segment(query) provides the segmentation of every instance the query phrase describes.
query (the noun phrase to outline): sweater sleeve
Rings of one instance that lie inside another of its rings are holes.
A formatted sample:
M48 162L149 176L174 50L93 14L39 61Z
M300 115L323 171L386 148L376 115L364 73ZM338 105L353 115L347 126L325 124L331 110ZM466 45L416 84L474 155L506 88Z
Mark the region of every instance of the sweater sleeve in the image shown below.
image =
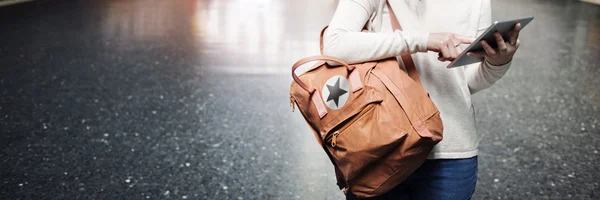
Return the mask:
M506 64L498 66L493 65L486 61L482 62L465 66L465 73L469 90L471 94L473 94L479 91L489 87L497 81L507 72L511 65L511 61ZM491 25L491 9L490 0L483 0L479 18L478 28L477 32L477 36L483 34L486 29Z
M370 20L379 5L380 1L368 0L340 0L329 26L324 35L324 54L338 58L348 63L356 63L396 56L406 53L427 52L426 46L429 32L413 31L377 32L361 32L368 20Z

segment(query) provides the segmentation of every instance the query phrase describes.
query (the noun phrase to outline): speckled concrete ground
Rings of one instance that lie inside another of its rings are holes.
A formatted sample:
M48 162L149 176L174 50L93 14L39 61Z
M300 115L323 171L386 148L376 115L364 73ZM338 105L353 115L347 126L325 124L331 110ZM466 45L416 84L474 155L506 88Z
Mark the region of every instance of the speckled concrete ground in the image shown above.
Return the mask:
M62 1L41 0L35 2L0 8L0 199L343 199L343 194L336 189L332 167L298 113L290 112L288 96L291 64L300 58L318 53L317 32L329 20L336 1L144 1L140 0ZM508 74L493 87L474 96L479 132L484 136L481 142L479 176L475 199L600 199L599 147L600 143L600 6L573 1L494 0L494 19L506 19L518 16L534 15L537 19L520 34L523 43Z

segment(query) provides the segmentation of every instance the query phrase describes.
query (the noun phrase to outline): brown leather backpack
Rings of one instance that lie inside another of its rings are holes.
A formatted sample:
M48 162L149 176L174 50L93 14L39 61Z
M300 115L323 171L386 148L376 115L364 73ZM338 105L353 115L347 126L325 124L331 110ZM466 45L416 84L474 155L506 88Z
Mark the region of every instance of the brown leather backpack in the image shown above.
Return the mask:
M442 139L443 126L438 110L423 88L411 57L408 53L401 56L408 74L402 70L395 57L386 59L351 65L333 57L323 56L315 56L302 59L295 63L292 68L293 81L290 88L290 97L292 109L295 103L334 165L340 189L346 188L359 197L372 197L385 193L403 181L421 165L435 145ZM321 60L308 71L298 77L295 73L296 68L309 61ZM390 8L393 29L402 29ZM342 66L332 66L323 61L338 62ZM322 42L323 30L321 34L321 54L322 52Z

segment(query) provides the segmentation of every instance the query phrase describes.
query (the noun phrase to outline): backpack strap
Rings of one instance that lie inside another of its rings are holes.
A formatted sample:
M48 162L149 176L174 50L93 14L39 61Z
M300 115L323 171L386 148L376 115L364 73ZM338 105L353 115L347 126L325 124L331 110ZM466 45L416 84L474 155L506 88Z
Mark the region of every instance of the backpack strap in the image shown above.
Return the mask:
M418 84L422 86L422 84L413 60L410 54L402 54L401 57L405 67L408 75ZM389 14L393 30L402 30L402 28L388 0L386 0L387 6L388 6Z

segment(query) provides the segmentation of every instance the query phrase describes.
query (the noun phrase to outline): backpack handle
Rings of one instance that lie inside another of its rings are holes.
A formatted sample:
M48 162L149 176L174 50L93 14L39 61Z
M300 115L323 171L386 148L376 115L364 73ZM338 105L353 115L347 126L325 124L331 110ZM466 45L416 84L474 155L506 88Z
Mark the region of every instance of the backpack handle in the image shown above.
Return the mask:
M314 88L310 89L305 83L301 81L299 77L295 74L295 70L300 66L308 62L315 61L319 60L336 62L341 64L346 67L347 70L350 75L355 68L356 67L350 65L339 59L333 57L327 56L311 56L302 59L298 61L293 65L292 70L292 76L294 80L299 86L312 95L316 90L316 88Z
M323 102L321 95L315 87L311 89L295 74L295 70L300 66L308 62L319 60L336 62L342 64L346 69L348 73L349 83L352 88L352 92L355 92L363 88L359 73L355 66L348 65L348 64L336 58L328 56L310 56L312 57L307 57L300 60L295 63L292 68L292 76L295 82L302 88L309 93L311 100L314 104L320 118L322 118L327 114L327 110Z

